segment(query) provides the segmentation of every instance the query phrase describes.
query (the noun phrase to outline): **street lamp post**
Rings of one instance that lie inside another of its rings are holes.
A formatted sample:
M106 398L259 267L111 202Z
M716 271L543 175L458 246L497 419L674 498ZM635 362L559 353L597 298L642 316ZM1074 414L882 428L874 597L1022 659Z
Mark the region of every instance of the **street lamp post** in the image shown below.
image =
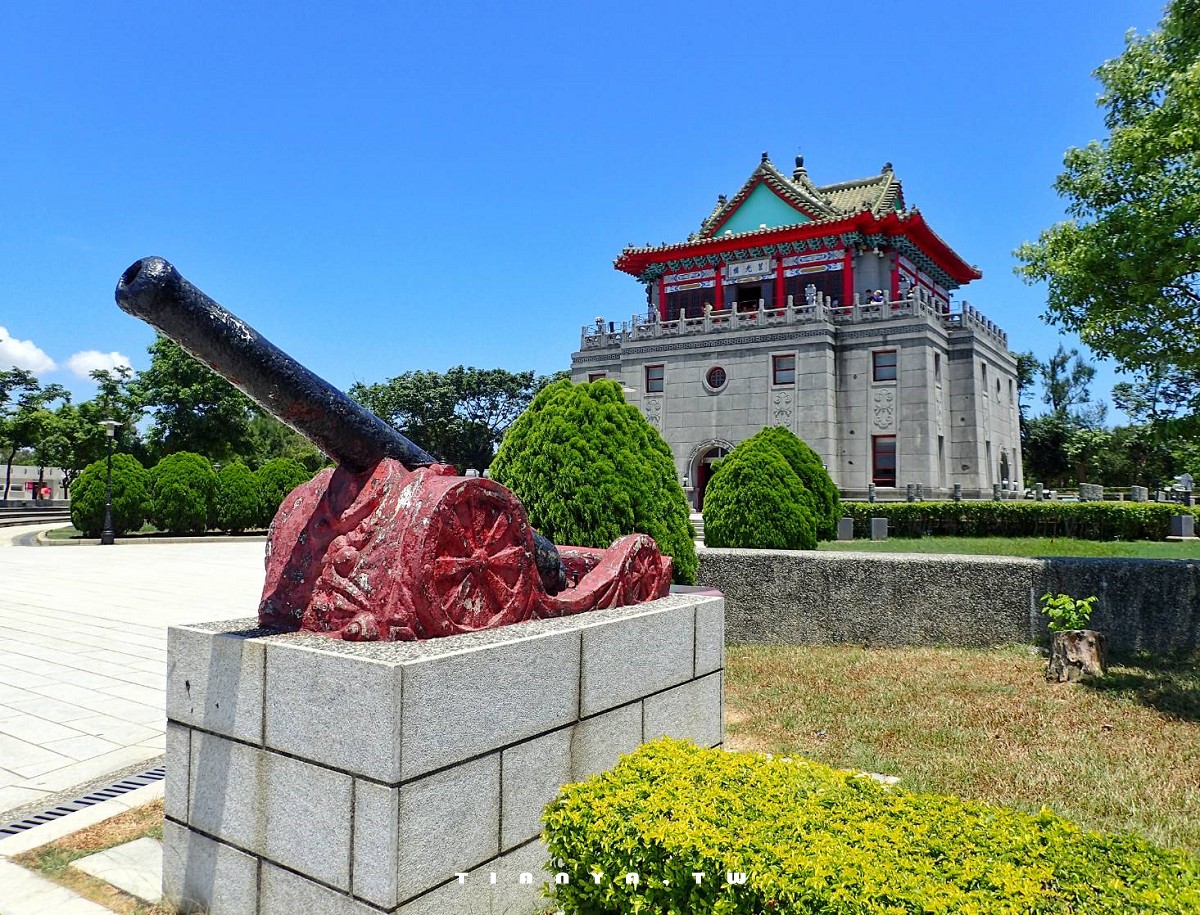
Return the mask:
M111 510L112 494L111 480L113 441L115 437L115 430L122 424L118 421L108 419L100 421L100 425L104 427L107 438L107 468L105 514L100 540L101 545L114 545L115 539Z

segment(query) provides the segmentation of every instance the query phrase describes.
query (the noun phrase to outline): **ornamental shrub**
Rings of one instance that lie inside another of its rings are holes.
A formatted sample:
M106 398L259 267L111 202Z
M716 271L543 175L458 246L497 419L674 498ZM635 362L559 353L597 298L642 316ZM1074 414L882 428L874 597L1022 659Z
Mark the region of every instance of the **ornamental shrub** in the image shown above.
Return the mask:
M150 511L150 521L162 531L187 534L204 532L209 523L216 484L216 476L208 459L201 455L189 452L177 452L162 458L151 470L152 493Z
M816 522L818 540L836 540L838 522L842 516L839 492L818 455L807 444L788 429L778 426L768 426L751 438L769 442L784 458L811 495L811 510Z
M259 491L257 526L264 528L268 527L285 498L298 486L310 480L313 474L297 461L290 458L274 458L264 463L256 472Z
M1105 502L1007 501L941 501L905 503L843 502L841 512L855 520L855 537L868 537L871 517L888 518L890 536L919 537L926 535L1031 537L1062 536L1101 541L1118 540L1164 540L1169 534L1171 517L1187 511L1198 514L1199 508L1155 503Z
M230 533L238 533L258 525L260 513L260 485L254 472L240 461L224 465L217 474L213 508L215 526Z
M117 453L112 455L112 518L114 531L118 535L140 530L146 520L150 498L150 474L132 455ZM71 486L71 519L74 526L87 538L99 537L103 527L106 493L106 460L102 459L87 466Z
M490 469L492 477L510 489L524 504L534 527L555 543L606 548L623 535L637 532L649 535L674 562L674 581L693 584L698 566L687 500L679 483L669 447L636 407L625 402L620 386L610 379L576 385L565 379L545 387L507 431Z
M705 544L711 547L732 547L758 549L815 549L817 542L817 523L812 510L814 498L785 459L768 439L755 436L741 444L719 463L704 492Z
M897 915L917 912L1062 915L1070 913L1176 913L1200 911L1200 860L1182 851L1162 849L1135 835L1090 833L1046 810L1034 815L976 801L906 791L808 761L700 748L677 740L660 740L624 757L614 769L563 789L543 815L551 872L568 880L554 887L554 900L567 914L640 912L736 915L819 913L823 915Z

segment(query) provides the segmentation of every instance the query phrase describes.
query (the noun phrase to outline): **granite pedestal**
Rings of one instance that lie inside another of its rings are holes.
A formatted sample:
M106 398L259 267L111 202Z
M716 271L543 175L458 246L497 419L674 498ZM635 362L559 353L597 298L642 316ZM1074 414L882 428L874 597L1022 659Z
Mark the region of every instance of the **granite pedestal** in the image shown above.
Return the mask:
M724 600L718 592L696 589L649 603L417 643L351 643L306 633L268 633L252 620L170 628L168 640L166 824L164 830L164 901L186 911L203 909L215 915L432 913L528 915L543 910L546 851L539 840L541 811L563 784L603 771L643 742L668 734L716 747L723 741Z

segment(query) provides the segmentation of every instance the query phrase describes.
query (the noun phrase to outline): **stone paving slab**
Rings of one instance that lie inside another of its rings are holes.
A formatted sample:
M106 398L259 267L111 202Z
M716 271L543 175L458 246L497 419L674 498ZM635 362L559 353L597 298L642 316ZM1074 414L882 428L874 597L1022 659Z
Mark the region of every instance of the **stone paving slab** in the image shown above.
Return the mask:
M162 875L163 853L162 844L157 838L143 837L133 841L75 860L71 866L107 882L129 894L150 903L159 903L162 895Z
M65 887L60 886L21 866L7 860L0 860L0 914L5 915L87 915L112 915L112 910L87 900Z
M13 813L105 775L163 755L165 717L166 629L169 625L238 618L254 615L264 579L262 541L115 544L67 550L11 544L34 528L9 528L0 533L0 825L11 821Z

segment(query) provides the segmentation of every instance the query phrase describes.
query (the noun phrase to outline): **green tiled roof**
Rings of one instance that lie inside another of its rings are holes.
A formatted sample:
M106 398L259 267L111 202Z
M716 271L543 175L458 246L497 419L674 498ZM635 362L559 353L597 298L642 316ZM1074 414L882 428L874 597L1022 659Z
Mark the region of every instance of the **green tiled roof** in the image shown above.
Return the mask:
M840 218L867 210L878 216L904 207L902 189L888 162L878 175L840 183L818 186L811 181L800 157L791 177L786 176L778 170L764 152L761 162L739 191L730 199L721 198L713 212L702 222L699 237L711 237L759 184L765 184L786 201L806 213L815 221Z

